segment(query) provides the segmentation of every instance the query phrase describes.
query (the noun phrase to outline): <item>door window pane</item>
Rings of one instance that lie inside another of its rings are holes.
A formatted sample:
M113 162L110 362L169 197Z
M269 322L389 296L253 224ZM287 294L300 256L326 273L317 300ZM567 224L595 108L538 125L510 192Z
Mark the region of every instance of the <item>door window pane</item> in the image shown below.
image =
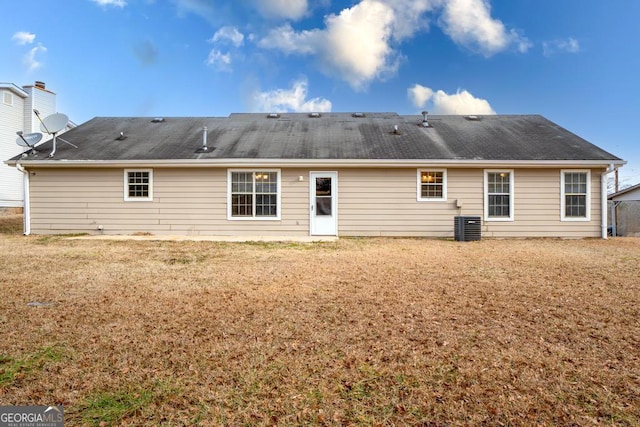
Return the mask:
M316 216L327 216L332 215L332 179L329 177L320 177L316 179Z

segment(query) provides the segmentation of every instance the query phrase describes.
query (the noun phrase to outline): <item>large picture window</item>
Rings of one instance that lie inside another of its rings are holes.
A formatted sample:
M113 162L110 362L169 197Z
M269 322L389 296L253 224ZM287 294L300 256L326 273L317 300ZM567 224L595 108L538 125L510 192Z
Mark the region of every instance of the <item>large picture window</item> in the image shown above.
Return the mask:
M514 215L514 195L513 191L514 183L514 174L512 170L487 170L485 173L485 221L513 221Z
M153 201L153 171L150 169L145 169L143 170L124 170L124 201Z
M447 197L447 175L446 170L438 169L425 169L421 170L418 170L418 196L417 194L418 201L445 201Z
M590 219L590 171L573 171L563 170L561 173L561 219L569 221L586 221Z
M229 185L228 200L229 211L228 215L229 219L280 219L280 172L276 170L230 170L228 178Z

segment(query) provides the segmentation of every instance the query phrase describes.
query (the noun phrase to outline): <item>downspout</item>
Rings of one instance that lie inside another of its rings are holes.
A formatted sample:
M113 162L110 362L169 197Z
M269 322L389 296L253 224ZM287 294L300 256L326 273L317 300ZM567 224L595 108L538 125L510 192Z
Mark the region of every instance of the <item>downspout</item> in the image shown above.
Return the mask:
M608 227L607 220L607 200L608 202L607 193L607 175L615 170L614 164L610 164L608 168L601 174L601 238L606 240L608 238L607 227Z
M29 173L18 161L16 164L16 169L23 173L23 200L24 198L23 206L23 235L29 235L31 230L30 229L30 193L29 189L30 185L29 178Z

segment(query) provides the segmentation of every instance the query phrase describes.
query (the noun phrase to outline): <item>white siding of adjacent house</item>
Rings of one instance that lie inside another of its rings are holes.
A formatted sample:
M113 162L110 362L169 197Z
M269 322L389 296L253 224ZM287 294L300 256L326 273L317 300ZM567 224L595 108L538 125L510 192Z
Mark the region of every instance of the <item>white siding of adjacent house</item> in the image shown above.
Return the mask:
M56 97L54 93L31 86L25 86L21 95L9 89L1 88L0 93L0 207L23 207L23 174L15 168L4 165L5 161L27 150L16 144L17 132L21 131L25 134L40 132L40 123L33 112L34 108L38 110L42 118L56 112ZM4 104L4 91L12 93L13 105ZM45 134L42 141L48 140L49 136ZM26 98L23 97L26 92Z
M309 169L281 169L282 203L280 221L228 221L227 216L227 168L155 168L153 172L153 202L124 202L123 169L33 169L31 177L31 229L33 234L86 233L98 234L100 225L104 234L129 234L141 232L163 235L200 235L305 236L309 234ZM340 236L396 236L453 237L453 217L459 215L484 217L483 169L448 169L448 198L444 202L418 202L416 168L378 169L338 169L338 232ZM564 222L560 220L560 169L514 169L514 221L500 222L482 222L482 237L600 237L600 170L591 170L591 221ZM456 206L458 199L463 204L460 210Z
M34 86L25 86L24 89L27 93L29 95L24 104L24 132L27 133L42 132L40 126L40 122L33 111L34 109L38 110L41 118L45 118L50 115L56 113L56 97L55 93L45 90L40 89ZM44 140L49 139L49 137L45 134Z
M14 168L6 165L4 161L21 153L25 149L16 144L17 132L23 130L23 111L25 99L14 92L7 89L0 89L0 207L22 207L23 175ZM11 93L12 97L12 105L8 105L4 103L4 91Z

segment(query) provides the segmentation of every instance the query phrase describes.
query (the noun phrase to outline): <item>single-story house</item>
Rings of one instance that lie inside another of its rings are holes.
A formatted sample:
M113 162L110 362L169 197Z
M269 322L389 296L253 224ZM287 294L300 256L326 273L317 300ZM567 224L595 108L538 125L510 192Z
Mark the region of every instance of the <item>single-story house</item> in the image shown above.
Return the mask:
M15 157L6 162L25 173L25 234L49 234L72 233L247 236L402 236L453 237L455 216L480 217L482 237L559 237L566 238L607 237L606 176L626 162L538 115L442 116L402 116L395 113L276 113L270 114L235 114L221 118L193 117L183 118L97 117L65 133L63 141L48 141L37 147L37 152Z
M640 184L638 184L619 191L608 196L609 203L611 211L611 227L613 236L632 236L630 237L640 236Z

